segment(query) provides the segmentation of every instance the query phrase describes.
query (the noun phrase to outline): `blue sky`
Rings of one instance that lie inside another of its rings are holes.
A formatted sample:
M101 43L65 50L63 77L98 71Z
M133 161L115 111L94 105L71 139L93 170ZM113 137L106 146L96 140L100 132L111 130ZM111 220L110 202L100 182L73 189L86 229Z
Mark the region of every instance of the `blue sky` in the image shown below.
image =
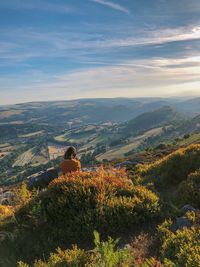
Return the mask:
M159 96L163 97L182 96L193 96L200 95L200 0L194 0L53 0L0 0L0 104L9 104L30 101L39 101L102 97L128 97Z

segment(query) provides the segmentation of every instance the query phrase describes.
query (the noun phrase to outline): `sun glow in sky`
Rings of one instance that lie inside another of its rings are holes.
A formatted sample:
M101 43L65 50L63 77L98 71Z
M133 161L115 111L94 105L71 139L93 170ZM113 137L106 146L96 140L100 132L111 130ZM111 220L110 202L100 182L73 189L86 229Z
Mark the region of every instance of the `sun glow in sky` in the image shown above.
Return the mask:
M9 104L30 101L39 101L102 97L136 97L159 96L164 97L179 96L193 96L200 95L200 0L194 0L69 0L0 0L0 104Z

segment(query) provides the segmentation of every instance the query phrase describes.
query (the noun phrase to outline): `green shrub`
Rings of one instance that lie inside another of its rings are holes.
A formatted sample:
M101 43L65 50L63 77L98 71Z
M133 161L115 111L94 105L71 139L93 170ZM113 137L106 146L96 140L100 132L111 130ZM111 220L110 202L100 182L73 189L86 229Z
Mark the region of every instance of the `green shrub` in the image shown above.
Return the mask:
M142 186L134 186L130 184L126 173L114 172L108 172L100 170L97 174L90 173L72 174L67 177L60 177L50 184L48 191L44 193L27 205L22 208L16 215L18 222L25 223L31 222L34 213L37 213L39 223L48 221L48 225L55 229L56 236L60 235L64 238L71 239L69 238L82 239L87 236L87 232L91 236L94 228L105 231L109 229L113 231L125 229L129 225L143 221L154 216L159 210L159 200L157 196L149 190ZM116 220L118 229L115 228Z
M132 256L128 248L116 250L116 246L118 242L118 240L114 241L110 236L108 239L108 241L104 242L102 241L101 243L99 234L95 230L94 234L95 238L94 242L95 244L94 254L95 252L95 261L92 266L95 267L100 267L98 266L107 267L115 267L117 266L126 267L130 266L133 257Z
M147 178L146 180L153 179L157 185L169 185L173 184L176 185L185 180L186 180L188 175L193 172L197 170L200 166L200 145L191 145L185 148L182 148L159 160L152 164L147 164L141 165L141 164L137 166L137 174Z
M188 180L183 181L179 186L177 194L177 200L180 204L185 205L183 204L188 204L192 205L197 208L200 208L200 170L199 170L194 173L190 174L187 179Z
M114 234L118 236L123 232L139 223L149 220L159 213L159 199L154 193L142 186L137 186L131 185L126 173L122 170L106 170L101 169L95 173L77 173L71 174L66 177L61 177L53 181L49 186L47 191L42 193L19 210L16 215L17 222L22 227L22 233L17 242L21 254L29 254L30 250L33 256L41 253L40 248L42 245L44 250L48 251L62 244L78 244L92 240L93 228L97 229L102 235Z
M158 259L151 257L153 258L146 259L142 265L141 267L165 267L163 266L168 267L166 266L162 264L161 263L161 262L157 260ZM171 266L167 266L169 267Z
M94 234L95 238L94 240L95 248L91 251L87 251L80 249L75 245L71 248L73 249L69 249L62 251L59 247L56 251L56 253L52 253L47 261L37 260L33 265L33 267L118 267L126 267L131 266L132 257L131 253L128 248L122 249L116 248L118 240L114 241L110 236L107 241L100 241L100 236L95 230ZM30 267L26 263L18 262L18 267Z
M160 231L163 233L161 249L161 254L163 261L166 264L163 266L186 267L195 267L199 266L200 260L200 229L195 227L189 228L184 228L174 233L170 231L170 227L172 222L166 222L160 227Z

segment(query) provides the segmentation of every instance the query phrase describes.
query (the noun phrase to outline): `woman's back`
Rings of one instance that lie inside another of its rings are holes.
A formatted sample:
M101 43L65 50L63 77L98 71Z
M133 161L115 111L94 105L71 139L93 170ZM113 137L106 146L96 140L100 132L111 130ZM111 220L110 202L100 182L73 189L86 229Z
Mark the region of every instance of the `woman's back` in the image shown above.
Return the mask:
M73 147L69 147L65 153L64 158L60 165L60 168L63 174L65 174L73 172L80 171L81 167L80 161L76 159L76 149Z
M62 161L60 165L60 168L63 174L69 173L72 172L80 171L81 167L80 161L76 159L66 159Z

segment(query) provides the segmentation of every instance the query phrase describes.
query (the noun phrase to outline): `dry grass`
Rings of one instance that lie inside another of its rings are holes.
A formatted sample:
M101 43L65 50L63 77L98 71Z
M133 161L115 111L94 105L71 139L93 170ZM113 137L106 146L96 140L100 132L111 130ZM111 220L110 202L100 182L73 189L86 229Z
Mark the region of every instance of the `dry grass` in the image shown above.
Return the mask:
M17 137L26 138L31 137L39 135L42 135L43 133L43 131L36 131L38 132L33 132L28 134L20 135Z

